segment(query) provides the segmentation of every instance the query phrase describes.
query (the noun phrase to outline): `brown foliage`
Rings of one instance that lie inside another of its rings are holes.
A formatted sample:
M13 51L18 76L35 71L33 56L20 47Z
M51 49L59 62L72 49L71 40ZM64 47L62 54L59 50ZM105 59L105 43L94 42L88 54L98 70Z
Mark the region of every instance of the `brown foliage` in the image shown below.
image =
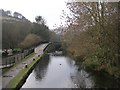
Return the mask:
M30 34L28 35L27 35L23 41L22 41L20 45L22 49L23 48L29 48L36 44L37 44L42 40L41 37L34 34Z
M85 58L85 63L88 67L92 67L92 69L97 70L105 69L107 72L109 69L107 66L108 63L110 67L114 67L119 68L119 63L120 63L118 59L118 46L118 33L119 35L118 28L118 3L108 2L71 2L67 4L67 5L70 10L72 14L71 14L72 19L70 19L70 16L67 16L67 24L68 26L66 30L64 30L63 35L62 42L63 40L63 45L66 46L68 52L73 54L74 55L81 56L79 57Z

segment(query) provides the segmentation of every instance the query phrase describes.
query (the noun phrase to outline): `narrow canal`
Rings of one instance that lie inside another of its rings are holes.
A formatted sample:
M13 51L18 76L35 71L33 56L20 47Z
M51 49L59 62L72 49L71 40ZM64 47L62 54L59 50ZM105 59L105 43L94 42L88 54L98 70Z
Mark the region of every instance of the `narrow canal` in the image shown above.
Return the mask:
M96 76L92 74L87 72L83 69L78 68L78 67L75 63L75 61L68 57L61 54L61 52L58 52L54 53L48 54L43 57L42 58L39 62L35 67L34 69L27 79L25 83L22 87L23 88L86 88L101 87L99 88L108 87L108 88L115 87L119 87L120 83L116 82L118 81L111 78L104 76L100 76L98 75Z

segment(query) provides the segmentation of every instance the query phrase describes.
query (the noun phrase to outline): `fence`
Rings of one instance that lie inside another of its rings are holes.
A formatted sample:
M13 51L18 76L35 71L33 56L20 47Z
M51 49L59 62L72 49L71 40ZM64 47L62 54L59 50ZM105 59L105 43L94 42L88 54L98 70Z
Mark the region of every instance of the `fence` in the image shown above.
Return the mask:
M32 50L27 50L22 53L21 53L11 56L4 58L2 58L2 66L5 67L10 66L16 63L21 61L23 59L28 55L32 53L33 51L34 53L34 49L30 49Z

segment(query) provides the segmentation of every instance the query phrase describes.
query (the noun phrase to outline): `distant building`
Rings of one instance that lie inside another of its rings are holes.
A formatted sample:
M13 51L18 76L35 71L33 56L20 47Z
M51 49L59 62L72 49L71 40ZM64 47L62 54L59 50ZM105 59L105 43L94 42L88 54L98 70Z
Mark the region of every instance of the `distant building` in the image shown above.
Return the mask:
M8 55L13 55L12 50L13 49L8 49L7 51Z

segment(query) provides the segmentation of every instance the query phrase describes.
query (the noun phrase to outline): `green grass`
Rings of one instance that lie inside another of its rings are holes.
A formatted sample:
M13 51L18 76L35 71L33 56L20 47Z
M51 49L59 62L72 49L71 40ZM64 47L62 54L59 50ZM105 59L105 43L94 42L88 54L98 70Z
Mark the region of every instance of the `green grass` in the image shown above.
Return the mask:
M20 82L21 81L25 78L26 75L36 62L40 59L42 55L41 55L34 60L36 61L34 61L28 65L28 67L21 70L17 76L12 79L6 87L9 88L17 88L17 86Z
M30 54L20 61L21 62L16 63L12 66L8 68L3 68L2 70L3 75L4 74L8 71L14 68L21 63L33 57L34 55L34 53L32 53Z

